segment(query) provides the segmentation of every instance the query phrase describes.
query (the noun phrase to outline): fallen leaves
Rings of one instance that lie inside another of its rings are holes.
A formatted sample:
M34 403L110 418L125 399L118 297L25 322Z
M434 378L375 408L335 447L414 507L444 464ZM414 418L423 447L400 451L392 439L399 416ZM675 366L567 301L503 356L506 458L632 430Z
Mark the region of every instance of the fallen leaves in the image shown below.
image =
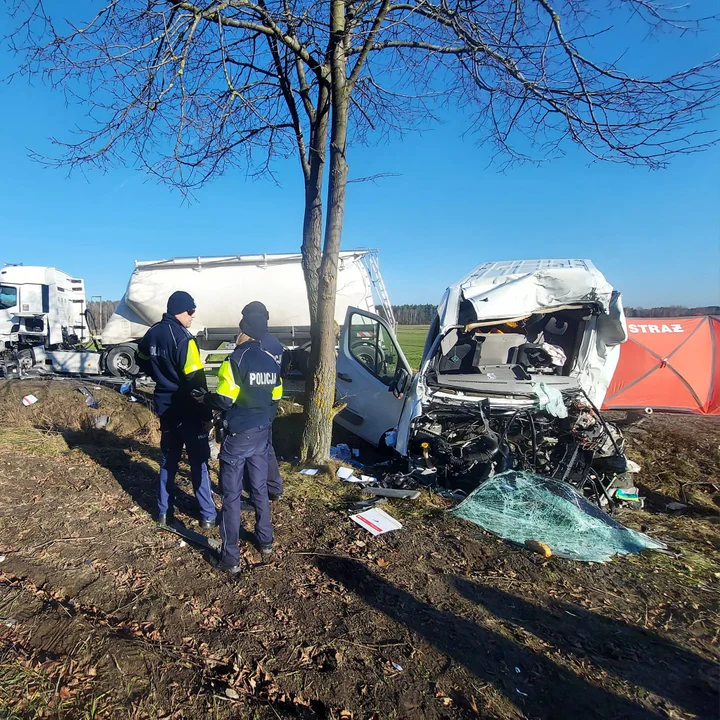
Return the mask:
M298 648L298 665L304 668L308 668L312 667L320 670L326 672L336 669L342 658L343 651L330 646L310 645L303 645Z

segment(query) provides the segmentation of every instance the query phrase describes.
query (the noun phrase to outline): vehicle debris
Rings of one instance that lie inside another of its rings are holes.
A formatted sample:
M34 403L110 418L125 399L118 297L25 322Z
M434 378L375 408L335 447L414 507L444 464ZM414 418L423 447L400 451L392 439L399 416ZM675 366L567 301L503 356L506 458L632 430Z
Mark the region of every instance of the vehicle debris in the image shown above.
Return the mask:
M100 406L100 404L89 389L83 386L77 386L76 389L79 392L84 396L86 405L93 409L98 409Z
M188 546L204 551L218 552L220 549L220 541L197 532L189 528L179 525L161 525L157 524L155 528L159 531L163 531L171 533L179 537L181 541L185 541Z
M387 498L376 496L370 499L360 501L353 503L350 507L350 512L360 512L380 505L387 504Z
M550 547L546 544L542 542L535 540L526 540L524 544L526 548L543 556L547 558L552 557L552 551Z
M110 421L110 414L98 414L93 419L93 427L96 429L103 429L107 427Z
M639 504L641 509L644 505L644 498L639 497L639 492L637 488L634 487L630 488L616 488L614 494L614 500Z
M646 549L664 551L666 546L642 533L627 528L589 502L568 483L522 471L510 470L497 475L486 481L449 513L481 526L485 530L517 544L536 543L544 545L556 556L568 559L592 562L605 562L615 555L636 553Z
M366 487L362 489L362 493L366 495L373 495L381 497L387 497L391 498L415 500L420 497L420 490L407 490L393 489L374 487Z
M372 508L366 511L350 516L352 520L372 534L374 537L391 531L401 529L402 525L394 518L386 512L381 509Z

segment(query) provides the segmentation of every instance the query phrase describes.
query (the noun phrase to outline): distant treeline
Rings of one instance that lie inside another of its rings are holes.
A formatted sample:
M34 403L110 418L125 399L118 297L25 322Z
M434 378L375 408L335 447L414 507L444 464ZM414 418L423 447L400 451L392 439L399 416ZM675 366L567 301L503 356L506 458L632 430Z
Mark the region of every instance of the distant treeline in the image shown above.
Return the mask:
M406 304L393 306L393 310L397 323L401 325L430 325L437 310L437 306L432 304Z
M104 301L89 301L87 304L87 309L89 316L89 328L92 333L101 332L118 305L120 301L112 301L106 300Z
M711 306L690 308L679 306L668 306L664 307L644 308L625 308L626 317L645 317L652 318L675 317L687 317L703 315L720 315L720 306ZM397 323L401 325L430 325L437 311L437 306L432 304L406 304L392 306ZM87 302L87 308L91 317L91 329L97 328L98 333L102 330L120 302L111 301L93 302Z
M625 313L627 317L642 317L653 318L676 317L689 317L707 315L720 315L720 306L710 306L690 308L679 306L667 306L665 307L643 308L625 308Z
M625 308L626 317L645 317L652 318L675 317L688 317L704 315L720 315L720 306L710 306L689 308L681 306L667 306L663 307L643 308ZM428 325L432 322L437 309L435 305L429 304L406 304L393 306L393 309L397 323L401 325Z

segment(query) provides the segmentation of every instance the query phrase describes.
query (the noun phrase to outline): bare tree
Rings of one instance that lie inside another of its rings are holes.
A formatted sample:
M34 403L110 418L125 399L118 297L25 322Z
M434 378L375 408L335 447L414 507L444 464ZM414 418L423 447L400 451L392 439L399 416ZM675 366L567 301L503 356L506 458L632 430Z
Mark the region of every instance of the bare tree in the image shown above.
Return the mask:
M18 75L41 77L88 109L85 123L74 140L57 140L60 156L42 160L71 168L131 162L186 193L236 165L255 175L271 174L276 159L297 156L305 183L302 253L312 324L312 347L301 458L320 462L328 458L334 405L336 282L348 170L347 146L434 122L437 110L450 103L468 112L479 142L493 144L502 162L543 159L560 154L566 141L583 147L592 158L659 167L675 154L699 151L717 140L698 123L720 95L718 59L656 79L627 74L616 60L595 58L592 43L632 17L644 20L652 31L697 32L715 18L685 19L686 8L665 8L659 0L607 0L594 16L580 0L170 0L104 0L94 17L72 17L78 12L63 2L57 10L44 0L12 0L13 31L7 39L18 56ZM327 164L329 173L325 203L322 188Z

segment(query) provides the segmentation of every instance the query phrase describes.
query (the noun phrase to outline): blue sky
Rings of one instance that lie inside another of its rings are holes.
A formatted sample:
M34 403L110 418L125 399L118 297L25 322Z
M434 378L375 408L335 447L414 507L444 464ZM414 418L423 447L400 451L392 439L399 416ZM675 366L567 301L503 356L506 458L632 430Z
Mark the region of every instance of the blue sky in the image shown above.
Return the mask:
M542 257L589 257L624 294L626 305L720 304L720 148L674 160L668 170L660 171L597 163L569 147L568 156L539 168L526 165L502 173L488 164L491 152L462 136L466 126L461 116L449 116L444 126L380 146L351 149L351 178L389 171L400 175L373 183L349 185L343 248L370 247L379 248L381 267L393 303L438 302L445 287L482 261ZM204 187L189 206L181 196L132 169L118 168L106 174L90 170L85 176L43 167L28 158L27 149L46 150L49 135L65 136L82 117L79 108L65 108L63 98L39 84L31 88L24 81L0 86L0 105L3 109L0 139L0 262L53 265L85 279L88 294L120 299L135 261L182 256L298 251L301 242L302 190L300 171L294 159L275 166L279 183L247 180L241 172L232 172ZM710 56L720 45L718 33L673 42L673 63L680 67ZM650 41L642 45L643 63L660 69L668 63L665 43ZM10 57L0 54L0 77L11 69ZM616 50L631 39L620 34ZM720 112L711 119L720 124Z

